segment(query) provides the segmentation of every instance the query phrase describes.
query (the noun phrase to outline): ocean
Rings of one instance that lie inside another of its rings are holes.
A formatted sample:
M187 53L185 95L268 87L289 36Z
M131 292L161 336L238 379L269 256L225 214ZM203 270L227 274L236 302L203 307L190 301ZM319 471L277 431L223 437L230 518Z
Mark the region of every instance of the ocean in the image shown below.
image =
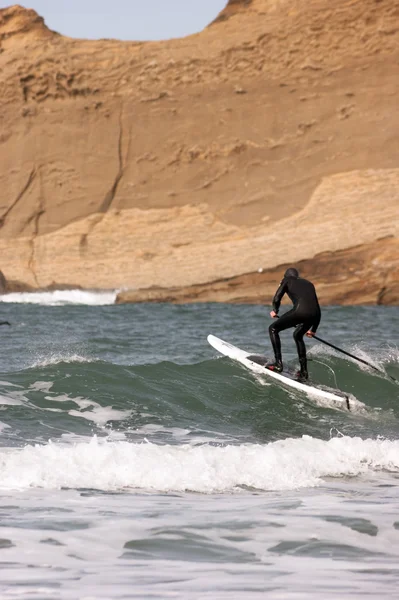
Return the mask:
M9 320L12 327L0 326L0 600L153 599L261 599L397 598L399 586L399 385L388 377L399 379L399 307L324 307L319 336L375 365L381 374L313 340L307 340L311 380L345 392L357 400L352 410L326 405L294 390L285 388L220 355L206 342L209 332L248 351L271 355L267 329L270 323L269 306L213 304L174 305L164 304L113 305L115 294L67 291L41 294L16 294L0 297L0 320ZM292 332L282 333L283 354L287 367L297 366Z

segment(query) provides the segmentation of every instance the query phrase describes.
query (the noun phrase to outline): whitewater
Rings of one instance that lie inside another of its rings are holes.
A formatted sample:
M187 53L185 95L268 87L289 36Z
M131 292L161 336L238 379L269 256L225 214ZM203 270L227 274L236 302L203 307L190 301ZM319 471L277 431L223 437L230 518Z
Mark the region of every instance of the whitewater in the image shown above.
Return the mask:
M69 291L19 295L0 304L0 318L12 324L0 329L0 514L0 598L64 599L181 598L324 598L397 597L399 549L399 387L390 377L399 378L399 309L395 307L330 307L323 310L320 336L377 366L381 374L314 341L307 341L311 379L354 396L362 409L352 411L324 405L294 390L288 390L220 355L206 343L210 332L249 351L270 355L268 307L236 305L113 305L116 292ZM287 366L296 367L293 337L287 331L281 337Z

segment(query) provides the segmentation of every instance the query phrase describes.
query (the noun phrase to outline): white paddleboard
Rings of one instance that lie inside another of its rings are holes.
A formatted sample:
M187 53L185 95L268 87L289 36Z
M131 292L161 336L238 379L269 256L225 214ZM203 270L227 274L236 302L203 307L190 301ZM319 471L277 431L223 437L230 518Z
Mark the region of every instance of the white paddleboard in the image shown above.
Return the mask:
M302 383L293 378L288 375L284 375L273 371L260 364L249 359L251 353L245 351L231 344L220 339L213 335L208 335L207 339L210 345L222 354L231 358L239 362L254 372L270 377L289 387L294 388L311 396L321 398L325 400L340 404L350 410L350 401L348 396L343 393L327 391L321 388Z

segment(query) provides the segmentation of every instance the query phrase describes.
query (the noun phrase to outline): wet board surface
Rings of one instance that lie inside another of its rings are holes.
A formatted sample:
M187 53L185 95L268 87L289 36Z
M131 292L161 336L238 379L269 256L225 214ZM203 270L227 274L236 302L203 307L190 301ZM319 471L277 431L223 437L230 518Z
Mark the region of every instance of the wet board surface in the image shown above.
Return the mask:
M321 387L297 381L294 376L288 373L278 373L266 368L265 363L269 360L264 356L251 353L241 349L215 336L210 334L207 339L210 345L222 354L230 358L239 362L255 373L261 374L271 378L282 385L290 387L305 393L311 397L315 397L338 403L350 410L350 404L349 397L341 391L328 391Z

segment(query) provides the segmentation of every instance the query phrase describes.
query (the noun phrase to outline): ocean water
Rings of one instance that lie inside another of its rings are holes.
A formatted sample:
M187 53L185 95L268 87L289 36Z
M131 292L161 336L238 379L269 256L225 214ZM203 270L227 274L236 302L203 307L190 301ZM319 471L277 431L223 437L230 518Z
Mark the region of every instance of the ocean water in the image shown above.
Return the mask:
M375 365L381 374L312 340L307 340L312 380L345 392L357 399L352 410L328 406L246 370L210 347L206 339L209 332L249 351L270 354L268 307L212 304L184 305L112 305L114 293L95 294L75 291L28 295L19 294L0 298L0 317L13 325L0 327L0 599L53 599L224 599L397 598L399 586L399 385L388 376L399 379L399 307L325 307L318 335ZM286 366L295 367L296 360L291 332L281 335Z

